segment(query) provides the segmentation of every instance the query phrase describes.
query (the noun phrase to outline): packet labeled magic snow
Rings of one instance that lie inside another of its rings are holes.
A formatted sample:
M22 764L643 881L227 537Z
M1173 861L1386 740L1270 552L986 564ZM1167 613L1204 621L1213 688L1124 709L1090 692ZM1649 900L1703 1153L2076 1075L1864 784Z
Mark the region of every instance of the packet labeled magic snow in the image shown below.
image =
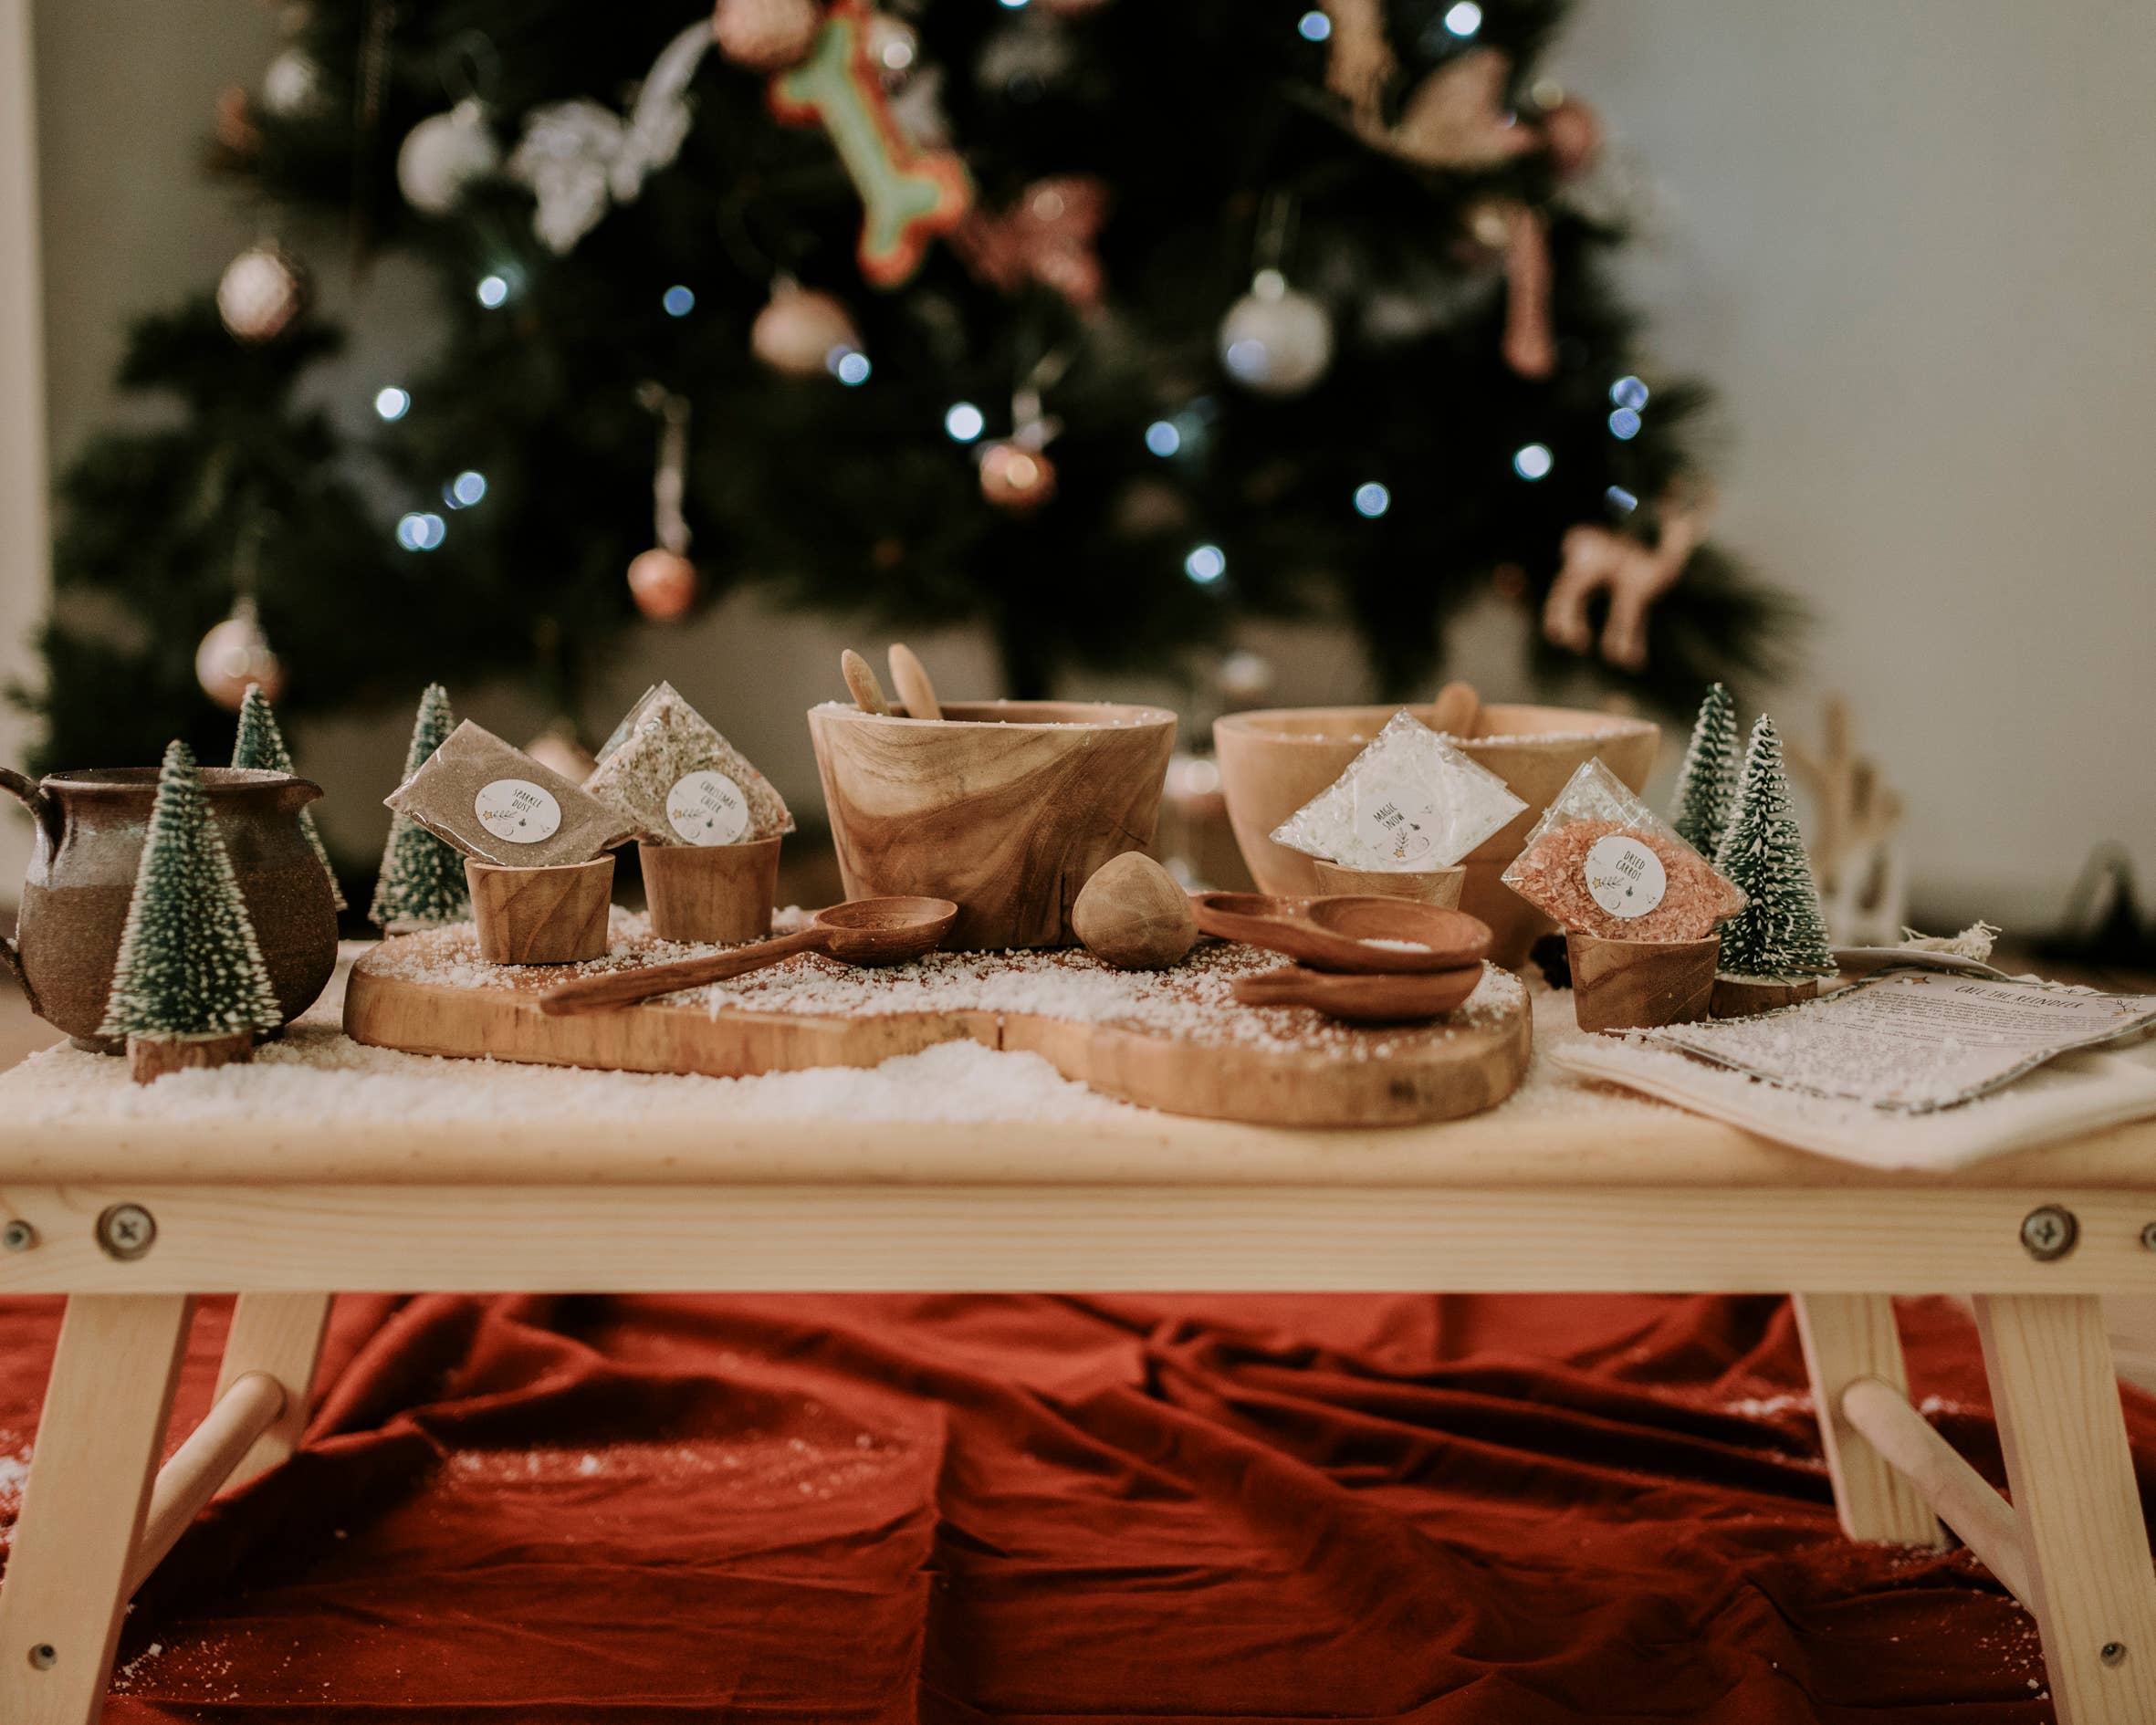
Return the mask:
M539 867L587 862L634 835L633 823L568 779L467 719L384 802L461 852L482 862L507 867Z
M1569 931L1612 939L1679 942L1703 938L1748 903L1746 895L1717 871L1596 758L1583 763L1532 830L1520 854L1500 876L1508 886Z
M796 829L789 809L766 778L666 682L648 689L609 737L583 787L630 820L647 842L671 845L718 845L774 838Z
M1376 871L1435 870L1450 866L1516 817L1527 806L1503 781L1404 709L1394 716L1335 782L1274 831L1270 837L1284 846L1344 866Z

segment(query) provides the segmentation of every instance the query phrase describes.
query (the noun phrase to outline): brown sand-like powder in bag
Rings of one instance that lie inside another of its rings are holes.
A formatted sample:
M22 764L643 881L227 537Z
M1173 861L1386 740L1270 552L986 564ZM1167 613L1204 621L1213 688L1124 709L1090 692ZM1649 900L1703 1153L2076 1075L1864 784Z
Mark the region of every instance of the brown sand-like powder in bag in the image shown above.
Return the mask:
M715 845L769 839L795 830L794 819L769 781L668 684L661 683L646 693L611 737L584 788L631 820L646 841L665 844Z
M1620 941L1680 941L1702 939L1745 906L1747 898L1596 758L1590 758L1577 769L1530 833L1521 853L1501 876L1507 886L1570 931Z
M503 867L539 867L587 862L633 836L633 823L561 775L468 720L462 723L407 781L384 801L469 857Z

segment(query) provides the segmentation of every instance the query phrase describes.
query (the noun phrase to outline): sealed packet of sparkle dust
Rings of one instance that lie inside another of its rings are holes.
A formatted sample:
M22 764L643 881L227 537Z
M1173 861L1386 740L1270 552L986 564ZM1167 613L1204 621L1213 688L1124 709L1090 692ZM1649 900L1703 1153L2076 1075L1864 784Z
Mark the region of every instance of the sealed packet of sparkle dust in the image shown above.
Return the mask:
M671 845L717 845L775 838L796 829L789 809L767 779L668 684L662 682L647 691L610 737L583 788L630 819L646 842Z
M469 857L503 867L542 867L587 862L633 837L633 823L563 776L468 720L464 722L385 802Z
M1596 758L1584 762L1533 829L1520 854L1500 877L1509 887L1572 932L1620 940L1680 941L1702 939L1746 906L1746 894L1720 873Z
M1393 716L1334 783L1270 834L1282 845L1344 866L1376 871L1432 870L1450 867L1528 807L1496 776L1404 709Z

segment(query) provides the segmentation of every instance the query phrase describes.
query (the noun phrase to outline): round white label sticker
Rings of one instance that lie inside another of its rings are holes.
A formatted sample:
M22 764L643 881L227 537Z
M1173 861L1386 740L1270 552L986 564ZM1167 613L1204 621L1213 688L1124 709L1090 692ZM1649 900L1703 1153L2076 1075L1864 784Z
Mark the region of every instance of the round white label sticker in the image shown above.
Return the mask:
M669 823L683 840L694 845L728 844L738 841L748 828L750 819L746 798L735 779L715 770L701 770L683 776L669 790L666 803Z
M512 843L536 843L554 836L561 823L561 810L554 795L540 785L520 779L507 779L492 781L483 787L475 799L475 813L481 825L494 837Z
M1655 909L1663 900L1667 886L1666 871L1659 854L1637 839L1614 832L1596 842L1586 853L1585 873L1587 889L1596 904L1608 914L1622 918L1638 917Z

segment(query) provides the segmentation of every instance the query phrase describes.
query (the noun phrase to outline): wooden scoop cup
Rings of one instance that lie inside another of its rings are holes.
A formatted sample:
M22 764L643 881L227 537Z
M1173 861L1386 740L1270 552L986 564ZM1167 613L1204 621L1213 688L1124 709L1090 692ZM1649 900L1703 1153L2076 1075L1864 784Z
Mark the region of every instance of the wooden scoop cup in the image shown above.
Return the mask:
M1487 952L1491 934L1481 920L1460 911L1369 895L1295 899L1251 894L1211 893L1195 895L1193 904L1200 929L1212 936L1275 950L1318 970L1359 974L1429 974L1478 965Z
M853 901L817 912L807 929L712 956L584 978L549 989L539 997L540 1010L549 1016L567 1016L613 1009L658 996L727 979L774 965L802 953L818 953L847 964L868 967L896 965L921 957L938 946L958 914L958 904L942 898L895 896Z

